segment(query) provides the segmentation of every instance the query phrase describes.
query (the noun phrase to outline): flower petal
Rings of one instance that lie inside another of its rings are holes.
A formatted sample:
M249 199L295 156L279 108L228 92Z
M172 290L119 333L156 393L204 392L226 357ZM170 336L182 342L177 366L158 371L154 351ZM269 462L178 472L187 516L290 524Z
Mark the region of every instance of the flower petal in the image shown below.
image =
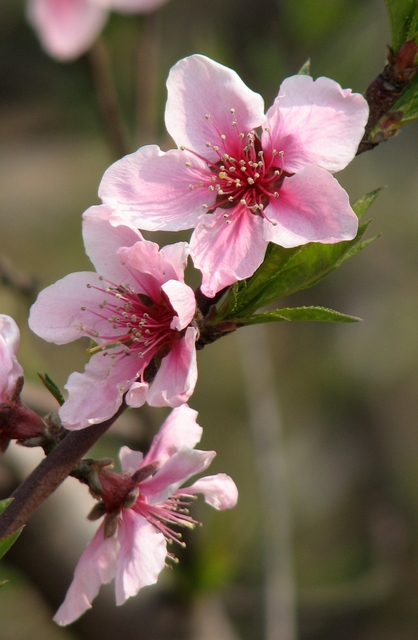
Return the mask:
M53 618L60 625L67 625L75 620L91 607L91 603L98 593L101 585L108 583L114 578L116 570L117 542L116 537L104 538L104 528L103 523L81 556L74 573L74 577L63 603Z
M266 215L277 223L276 227L266 221L264 226L265 239L287 248L298 246L311 242L318 242L330 244L354 238L357 232L358 220L349 203L348 195L333 176L323 169L308 165L298 173L289 178L285 178L278 199L272 200L266 210Z
M286 79L281 85L279 94L274 103L267 113L269 131L263 130L262 145L264 150L275 148L278 151L284 151L283 161L285 170L294 173L307 164L313 164L332 172L340 171L354 158L368 118L368 104L361 94L353 93L349 89L343 90L337 82L323 76L315 81L308 75L298 75Z
M205 470L210 464L217 452L213 451L203 451L185 448L184 448L170 457L155 475L141 483L141 492L146 498L148 503L152 505L158 504L164 502L169 496L173 495L182 484L190 477Z
M15 390L17 379L23 376L23 370L16 357L16 353L19 345L20 337L20 332L18 326L12 318L4 314L0 314L0 401L7 401Z
M198 215L204 211L203 204L212 204L217 196L202 188L189 188L190 184L198 179L186 166L187 161L193 162L194 170L198 172L199 168L207 173L207 164L184 151L174 150L164 153L155 145L148 145L114 163L108 168L103 177L99 189L100 198L141 229L146 229L151 231L164 230L177 231L194 227L197 221Z
M141 588L147 585L153 584L157 581L160 571L164 568L167 549L163 534L159 532L145 519L131 509L125 509L123 513L123 518L118 534L118 539L120 543L120 549L117 561L115 584L116 598L116 604L121 605L130 597L136 595Z
M142 452L132 450L127 446L122 446L119 452L119 460L120 458L123 473L127 473L131 476L142 464L143 460L143 456Z
M158 460L161 466L171 457L185 446L191 449L200 441L203 429L196 422L197 412L189 407L186 403L178 407L173 409L162 425L159 431L154 438L150 448L144 460L144 465Z
M125 400L128 406L135 408L139 408L146 402L148 394L149 388L149 384L145 382L134 382L130 387L126 395Z
M264 117L264 102L262 97L248 88L238 75L232 70L202 55L193 55L179 61L170 71L167 82L168 96L165 115L166 127L178 147L184 146L189 149L197 152L209 160L217 162L225 151L234 157L237 143L241 144L238 138L238 133L242 132L246 133L262 124ZM219 146L219 153L208 147L207 143ZM221 133L227 136L224 146L220 137Z
M188 400L193 392L196 384L197 378L196 350L195 345L197 334L196 329L189 327L182 339L173 342L170 352L162 360L161 365L154 380L150 386L148 397L148 404L151 406L169 406L176 407L182 404Z
M127 356L122 357L114 367L110 354L106 358L103 353L96 353L87 364L84 373L75 372L71 374L65 386L69 393L68 399L59 409L60 418L67 429L78 430L104 421L112 417L121 405L123 396L139 373L137 369L138 363L134 357Z
M171 329L176 329L180 331L189 325L193 319L196 312L196 299L193 290L187 285L176 280L170 280L163 284L161 288L167 296L173 309L177 314L173 319L170 325Z
M29 326L37 335L48 341L58 344L65 344L84 336L92 336L94 331L104 329L107 334L109 325L106 317L100 317L100 306L107 297L103 283L100 279L99 275L93 272L79 272L70 274L40 292L36 301L31 308L29 320Z
M182 488L177 491L177 495L193 495L197 493L202 493L206 502L218 510L228 509L234 507L238 498L238 490L233 480L227 475L222 473L212 476L208 476L201 478L188 487Z
M89 208L83 215L83 237L86 252L98 273L116 283L127 283L132 284L130 274L122 264L117 252L120 247L130 247L139 241L144 240L142 235L133 225L121 224L121 218L116 215L111 207L106 205L97 205Z
M167 279L173 279L184 283L184 271L187 265L187 261L190 251L189 243L183 242L179 242L177 243L163 246L160 250L161 260L162 260L164 272Z
M251 276L263 260L267 243L263 235L263 221L261 217L253 215L243 208L237 208L229 211L229 219L224 218L225 210L217 210L213 215L202 216L201 221L195 230L191 239L191 254L195 267L201 270L203 278L201 288L204 295L212 297L223 288L247 277Z
M28 18L37 32L43 46L48 53L59 60L66 61L76 58L87 51L92 45L104 25L107 18L107 12L89 0L30 0L28 7Z

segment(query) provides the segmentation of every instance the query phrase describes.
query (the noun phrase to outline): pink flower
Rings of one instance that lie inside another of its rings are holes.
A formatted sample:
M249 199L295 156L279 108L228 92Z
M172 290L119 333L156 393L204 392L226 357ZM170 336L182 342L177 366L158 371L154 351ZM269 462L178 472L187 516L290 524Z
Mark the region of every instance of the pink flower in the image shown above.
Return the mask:
M44 435L44 424L40 417L22 403L19 396L23 386L23 370L16 357L20 339L19 329L14 320L6 314L0 314L0 452L5 451L11 439L23 440Z
M103 201L111 205L141 229L174 231L195 227L191 242L191 255L195 265L203 273L202 292L211 298L224 287L252 275L263 260L267 243L272 242L288 248L311 242L334 243L356 237L357 218L350 206L348 196L331 174L344 168L354 157L368 117L368 106L364 98L326 78L313 79L302 74L285 80L273 105L265 116L263 99L247 87L235 72L201 55L195 55L178 62L171 70L167 81L168 95L165 118L167 129L180 149L163 152L155 145L146 146L116 162L104 174L99 193Z
M207 503L219 510L231 508L236 504L238 494L236 486L230 477L224 474L204 477L187 487L179 488L189 477L206 470L215 455L215 451L201 451L192 449L201 437L202 429L196 422L197 413L184 404L171 412L154 439L147 455L143 458L142 454L123 447L120 453L123 475L104 470L100 475L102 487L102 500L94 511L106 517L82 555L76 568L73 581L65 599L54 618L60 625L70 624L89 608L101 585L115 579L116 603L121 605L143 587L156 582L160 571L164 568L167 556L174 558L172 554L167 552L167 543L172 541L182 544L180 534L172 528L178 526L192 527L197 523L185 510L189 497L202 492Z
M23 370L16 357L17 352L20 340L20 334L19 329L14 320L6 314L0 314L0 402L9 402L14 396L18 382L23 376Z
M194 292L183 280L189 245L182 242L159 249L157 244L146 241L136 229L122 223L108 206L93 206L85 212L83 218L83 234L86 251L98 272L83 272L70 274L41 292L31 310L29 324L33 331L46 340L60 344L68 343L82 336L88 336L97 344L87 351L91 356L83 374L76 372L71 374L66 386L70 396L60 409L60 416L67 429L78 429L101 422L114 415L121 404L124 396L128 405L137 407L147 402L153 406L178 406L188 400L194 389L197 378L196 354L195 345L197 330L192 326L196 308Z
M47 53L58 60L65 61L74 59L87 51L92 45L106 22L108 11L113 9L123 12L149 12L162 6L167 0L29 0L28 7L28 19L37 32L43 46Z

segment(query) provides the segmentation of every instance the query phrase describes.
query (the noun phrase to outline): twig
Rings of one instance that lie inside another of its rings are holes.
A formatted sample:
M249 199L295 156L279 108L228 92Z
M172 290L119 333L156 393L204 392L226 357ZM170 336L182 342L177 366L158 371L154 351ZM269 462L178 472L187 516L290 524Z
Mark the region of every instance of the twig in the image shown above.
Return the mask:
M69 433L60 443L41 463L16 490L12 495L13 501L9 506L0 516L0 539L8 536L17 531L21 526L25 524L33 513L42 503L63 481L96 442L110 427L123 412L127 406L123 403L116 414L111 418L99 424L88 427L82 430Z

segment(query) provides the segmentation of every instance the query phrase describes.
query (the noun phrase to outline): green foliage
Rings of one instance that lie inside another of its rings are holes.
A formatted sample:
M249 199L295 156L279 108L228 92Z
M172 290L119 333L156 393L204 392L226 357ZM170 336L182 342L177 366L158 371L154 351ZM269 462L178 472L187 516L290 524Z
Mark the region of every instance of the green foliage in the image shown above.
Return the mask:
M350 323L360 321L360 318L344 314L334 310L317 306L310 306L308 307L299 307L278 309L263 313L254 315L248 318L243 319L242 323L247 326L248 325L270 322L293 321L309 321L332 322L341 322Z
M291 249L286 249L277 245L270 244L266 253L265 260L252 277L237 283L231 288L225 300L218 310L218 316L216 322L232 319L246 319L251 318L256 310L283 297L314 285L335 269L344 261L372 242L375 238L360 242L369 225L370 221L359 224L358 234L353 240L334 244L311 243ZM378 196L380 188L366 195L353 205L354 210L360 219ZM297 319L288 317L288 320Z
M47 389L53 396L61 406L64 404L65 400L60 390L54 381L50 378L48 374L45 373L44 375L38 374L42 382Z
M308 58L304 64L302 66L298 72L299 75L310 75L310 58Z
M403 115L398 125L403 125L418 119L418 74L409 84L408 88L397 103L393 106L393 111L401 111Z
M392 47L396 53L405 42L409 40L413 40L418 41L418 4L417 0L385 0L389 17L392 40Z
M14 533L6 538L0 540L0 560L4 556L17 539L23 529L23 525L19 530ZM11 498L0 501L0 515L12 501L12 498ZM4 584L4 580L0 585Z

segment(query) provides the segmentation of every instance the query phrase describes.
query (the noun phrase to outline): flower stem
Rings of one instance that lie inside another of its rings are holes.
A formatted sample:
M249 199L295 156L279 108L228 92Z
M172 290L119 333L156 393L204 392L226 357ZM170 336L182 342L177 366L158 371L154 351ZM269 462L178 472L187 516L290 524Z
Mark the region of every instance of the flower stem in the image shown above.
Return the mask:
M18 530L21 526L25 524L33 513L42 503L63 481L69 475L76 465L96 442L110 427L123 412L127 406L123 403L115 415L102 423L77 431L70 432L60 443L41 463L16 490L12 495L13 501L9 506L0 516L0 539L7 537Z

